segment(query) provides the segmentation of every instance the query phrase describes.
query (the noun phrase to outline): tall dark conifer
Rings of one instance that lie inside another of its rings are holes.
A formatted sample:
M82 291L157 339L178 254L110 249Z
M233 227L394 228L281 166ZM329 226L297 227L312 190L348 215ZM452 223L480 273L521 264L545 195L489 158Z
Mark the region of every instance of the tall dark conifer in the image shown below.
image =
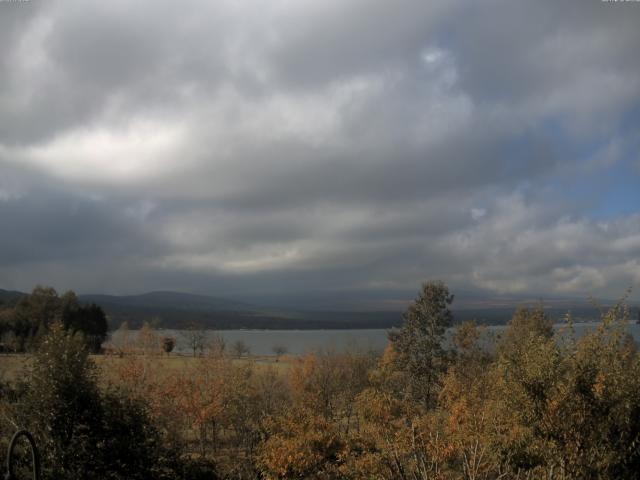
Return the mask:
M448 287L443 282L435 281L423 283L421 292L403 315L404 323L399 333L393 341L394 347L398 353L397 359L399 367L408 374L410 393L417 400L427 406L432 405L435 400L435 391L440 376L445 370L449 355L443 344L446 329L451 326L453 318L452 313L449 307L453 301L453 295L449 293Z

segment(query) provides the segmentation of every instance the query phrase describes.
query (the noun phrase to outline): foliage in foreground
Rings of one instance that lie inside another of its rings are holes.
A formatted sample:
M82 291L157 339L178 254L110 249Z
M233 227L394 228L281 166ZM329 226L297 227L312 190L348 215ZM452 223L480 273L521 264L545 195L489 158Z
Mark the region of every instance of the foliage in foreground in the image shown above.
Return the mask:
M31 294L22 297L13 304L5 305L0 305L0 350L19 352L34 351L38 348L40 341L47 335L53 323L61 323L65 329L72 333L78 333L91 352L96 353L100 351L102 343L106 340L108 327L105 312L96 304L82 305L73 291L69 291L60 296L53 288L38 286L33 289Z
M162 446L160 436L149 416L148 405L115 389L103 390L99 388L95 364L88 358L88 349L81 338L66 331L61 324L53 324L48 335L44 338L25 375L26 382L19 387L24 392L11 410L16 424L33 432L40 450L45 478L67 479L90 478L117 479L136 479L165 478L164 471L172 460Z
M33 362L29 384L2 386L1 417L33 428L43 447L48 478L117 478L412 479L635 479L640 468L640 358L627 331L628 312L621 303L604 315L600 326L579 339L573 333L570 318L564 332L555 332L542 307L518 309L503 336L491 342L488 334L471 323L460 325L451 337L444 332L453 320L449 308L453 298L443 283L427 283L405 315L404 328L390 335L390 342L382 357L366 352L315 352L275 368L233 358L218 347L175 370L165 371L154 349L134 347L135 354L109 357L100 376L82 343L60 327L53 328ZM139 338L152 345L152 330Z

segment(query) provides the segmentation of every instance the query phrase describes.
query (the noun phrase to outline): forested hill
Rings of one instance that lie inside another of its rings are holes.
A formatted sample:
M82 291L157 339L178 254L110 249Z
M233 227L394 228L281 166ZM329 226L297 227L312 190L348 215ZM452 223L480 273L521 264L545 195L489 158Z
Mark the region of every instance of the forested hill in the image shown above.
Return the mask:
M27 294L22 292L17 291L7 290L0 289L0 305L5 304L10 304L15 302L21 297L25 296Z
M255 306L249 303L216 297L175 292L153 292L145 294L126 296L98 295L79 295L80 301L99 304L109 316L111 328L116 328L125 320L134 328L146 321L154 321L160 326L167 328L181 328L194 323L213 329L343 329L388 328L400 326L402 319L402 310L372 311L335 310L329 304L325 309L299 309ZM454 322L459 323L469 320L487 324L507 324L517 306L515 302L511 305L468 307L454 310ZM598 313L592 306L574 306L573 312L581 319L596 318ZM563 306L549 307L548 311L552 318L560 319L568 310Z
M146 321L155 321L161 326L167 328L181 328L194 323L213 329L328 329L387 328L401 324L401 312L388 311L366 312L334 311L298 311L286 309L265 308L238 301L208 296L174 292L153 292L140 295L124 296L100 295L80 295L80 300L87 303L92 302L101 305L107 314L112 328L116 328L125 320L134 328Z
M391 311L302 311L287 309L265 308L238 301L203 295L198 295L176 292L151 292L139 295L122 296L95 294L78 296L79 301L84 304L96 304L103 308L108 317L109 327L113 329L127 321L132 328L140 327L144 322L150 321L159 327L170 328L182 328L195 324L204 328L219 329L345 329L372 328L388 328L401 324L401 312ZM0 289L0 307L14 305L20 298L29 295L22 292L4 290Z
M110 328L115 329L126 320L132 328L140 327L145 321L155 322L160 328L182 328L195 323L205 328L218 329L333 329L388 328L401 325L403 311L342 311L334 309L329 305L324 309L307 309L264 307L241 301L211 296L167 291L158 291L137 295L120 296L97 294L77 296L83 304L95 303L103 308L108 317ZM507 323L519 304L528 303L521 300L494 302L487 299L476 305L464 304L458 309L453 309L455 323L471 320L486 324L499 325ZM587 321L599 318L599 310L587 302L551 300L545 303L545 311L555 321L560 321L570 311L576 321ZM14 303L26 293L0 289L0 305ZM632 318L637 318L637 312L633 312Z

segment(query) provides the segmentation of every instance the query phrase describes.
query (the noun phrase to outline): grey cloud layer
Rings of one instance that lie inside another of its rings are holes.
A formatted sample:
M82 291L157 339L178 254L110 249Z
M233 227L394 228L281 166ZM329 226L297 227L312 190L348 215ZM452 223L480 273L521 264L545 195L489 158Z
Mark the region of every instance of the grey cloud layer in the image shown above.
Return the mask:
M112 1L0 3L0 39L5 47L0 54L0 218L4 232L0 240L0 286L26 288L39 281L80 290L133 291L168 288L226 294L344 289L358 291L411 292L423 278L440 276L459 288L509 292L617 295L638 279L640 225L636 215L598 221L590 217L588 198L566 198L558 186L576 176L590 176L619 164L637 143L640 66L638 55L640 7L596 2L485 2L370 2L132 2ZM585 155L585 144L604 145Z

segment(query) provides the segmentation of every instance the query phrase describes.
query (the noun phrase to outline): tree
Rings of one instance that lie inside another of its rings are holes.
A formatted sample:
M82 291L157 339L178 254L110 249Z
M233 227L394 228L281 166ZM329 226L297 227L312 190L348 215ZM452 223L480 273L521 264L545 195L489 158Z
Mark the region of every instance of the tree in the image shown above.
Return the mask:
M494 435L504 427L493 407L496 379L490 363L495 359L479 344L483 332L475 326L475 322L465 322L456 329L453 339L456 350L455 358L448 369L443 381L443 386L439 396L439 409L444 420L442 433L448 444L452 449L448 461L450 468L462 471L463 478L469 480L495 478L500 478L500 461Z
M142 399L129 397L123 392L112 388L101 395L101 420L98 432L101 457L100 474L88 478L105 478L117 480L139 480L176 478L175 468L179 467L176 455L162 444L162 436L154 424L148 404Z
M620 303L605 314L600 325L580 338L566 338L560 343L556 337L548 337L549 329L540 329L541 312L521 311L517 313L501 347L495 367L496 404L502 432L496 447L498 452L508 452L504 462L515 472L524 471L536 478L636 478L640 465L640 452L637 447L640 442L640 356L628 347L627 337L628 309Z
M119 328L113 333L112 338L112 342L115 348L118 352L121 357L129 350L130 346L130 332L129 325L127 321L123 321Z
M46 333L49 327L60 314L60 300L55 289L38 285L33 290L31 294L21 297L13 308L10 308L4 316L8 329L13 332L14 350L22 352L29 350L34 350L41 339Z
M285 346L281 345L274 345L272 348L273 353L277 356L276 361L278 361L281 356L286 354L288 350Z
M159 433L152 423L145 403L140 399L129 398L119 391L113 389L102 393L98 386L96 367L88 355L89 351L79 334L74 335L64 329L61 323L57 322L51 325L50 333L45 336L30 368L26 395L20 409L22 417L20 423L25 425L36 435L45 477L69 480L83 478L102 478L114 480L160 478L160 472L170 467L172 455L161 447Z
M534 308L526 307L519 307L516 311L512 318L501 342L499 348L503 350L515 349L523 343L528 341L532 337L538 337L542 339L550 339L554 335L553 322L545 312L542 303Z
M209 347L210 351L213 356L221 356L225 354L226 346L226 342L223 336L219 332L213 333L209 342Z
M162 348L164 352L168 355L172 352L175 347L176 343L176 339L173 337L163 337L161 341Z
M446 369L448 353L442 346L446 329L452 325L452 314L448 306L453 302L453 296L449 292L448 287L442 282L429 281L423 284L421 292L403 315L404 323L398 335L392 341L393 347L398 351L397 362L398 367L407 372L409 383L409 392L412 397L427 406L433 405L435 398L435 388L439 377Z
M73 333L80 332L92 353L97 353L101 350L101 346L107 336L108 327L105 312L96 304L82 305L73 291L68 291L60 297L54 288L38 286L33 289L32 294L21 297L14 306L4 309L0 321L0 333L11 333L12 344L13 349L18 351L35 350L39 342L47 333L53 321L61 321L64 328Z
M232 349L236 357L239 358L246 354L248 355L250 353L250 349L246 343L242 340L238 340L233 344Z
M67 291L60 299L60 318L65 328L73 333L78 332L82 333L89 348L92 353L100 353L102 344L107 338L108 325L105 313L102 308L94 303L87 305L80 304L76 295L73 291Z
M189 322L186 327L183 333L187 343L192 350L194 358L197 354L197 352L203 353L205 345L206 335L206 330L202 326L202 325L196 322Z
M337 467L341 460L341 453L345 446L334 425L322 417L309 412L297 412L280 417L278 422L273 424L268 440L261 446L258 462L263 478L269 479L340 478Z
M43 459L43 464L52 476L58 478L87 478L91 465L85 464L97 448L96 440L92 435L98 427L100 412L100 398L95 367L88 357L88 350L79 337L66 332L60 322L52 325L50 334L46 336L34 358L30 371L30 382L24 409L27 423L37 436Z
M149 322L145 322L142 327L139 331L137 336L136 343L141 353L145 354L145 355L158 353L159 347L159 340L157 335L155 331Z

